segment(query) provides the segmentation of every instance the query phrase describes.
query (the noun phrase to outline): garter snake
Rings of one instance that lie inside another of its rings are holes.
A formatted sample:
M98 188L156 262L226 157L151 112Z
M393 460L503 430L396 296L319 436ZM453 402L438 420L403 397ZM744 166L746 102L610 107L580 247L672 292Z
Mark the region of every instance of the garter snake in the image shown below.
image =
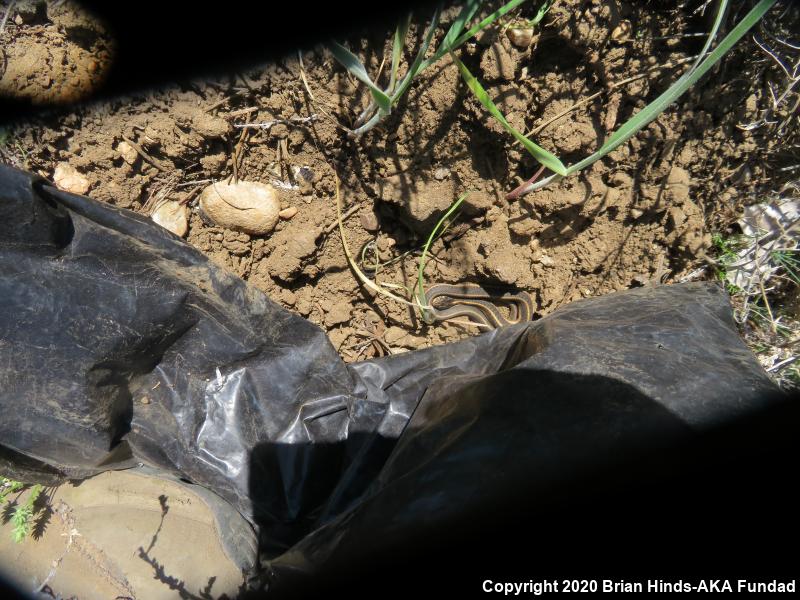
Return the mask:
M433 321L441 321L461 317L468 317L475 322L493 329L499 327L528 321L533 317L534 307L532 298L525 292L493 294L480 285L468 283L460 284L435 284L426 291L425 296L427 307L426 311ZM438 307L433 304L438 299L451 299L445 302L446 306ZM507 306L509 314L505 317L496 304Z

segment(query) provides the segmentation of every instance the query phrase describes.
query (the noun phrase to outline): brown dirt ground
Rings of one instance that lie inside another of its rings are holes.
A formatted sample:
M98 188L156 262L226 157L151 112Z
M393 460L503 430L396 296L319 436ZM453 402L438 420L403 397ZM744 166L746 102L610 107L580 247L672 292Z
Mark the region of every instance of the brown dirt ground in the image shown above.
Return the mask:
M364 290L349 268L335 224L334 169L342 180L345 210L356 210L344 223L350 247L359 255L368 243L366 265L398 259L380 269L379 281L413 286L420 247L438 217L464 191L472 192L458 220L433 246L425 282L493 282L526 290L535 298L537 318L573 300L637 286L676 282L693 274L711 243L710 234L736 220L739 209L774 184L779 141L769 129L746 131L737 126L757 119L768 101L763 80L771 75L749 36L698 85L637 136L583 173L512 202L504 195L536 170L535 161L506 134L469 93L449 58L423 72L389 119L355 143L326 114L348 125L369 100L367 93L323 49L304 54L303 63L313 102L303 83L297 57L220 79L186 82L16 124L10 134L13 162L52 178L56 165L66 161L90 180L89 197L148 215L155 202L169 198L191 207L188 242L286 307L323 326L346 361L442 343L477 333L478 328L450 323L425 326L408 308ZM534 139L569 164L589 154L617 127L675 80L702 46L703 38L681 34L708 31L713 15L692 13L702 2L685 4L558 0L530 48L519 50L500 29L488 30L462 49L462 59L481 81L512 124L523 130L533 129L595 92L607 92L542 129ZM280 203L299 209L269 236L255 237L207 224L197 210L197 196L207 181L231 177L235 169L240 179L286 184ZM375 31L348 42L374 74L390 51L391 31ZM126 161L116 149L123 138L135 142L153 159ZM319 115L312 123L274 124L270 129L236 129L240 124L311 116ZM611 35L626 20L632 25L630 35ZM309 183L296 173L305 166L314 175ZM531 18L536 7L525 3L521 14ZM36 40L20 25L20 40ZM645 73L645 77L614 87L619 81ZM408 42L415 44L419 33L412 28Z
M19 0L14 6L0 38L0 96L30 99L35 104L72 102L86 98L102 83L113 57L114 41L102 23L71 2L53 2L43 11L43 5L26 0ZM0 20L4 16L9 6L8 1L0 3Z

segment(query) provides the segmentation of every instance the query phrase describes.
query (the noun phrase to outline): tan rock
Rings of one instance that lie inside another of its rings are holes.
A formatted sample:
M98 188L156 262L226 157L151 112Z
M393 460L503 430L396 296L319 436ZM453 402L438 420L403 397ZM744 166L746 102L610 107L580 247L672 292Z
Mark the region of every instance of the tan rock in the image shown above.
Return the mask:
M126 142L124 140L118 144L116 149L117 153L121 156L126 163L130 165L134 165L139 156L135 149Z
M180 237L184 237L188 231L188 211L186 206L174 201L166 201L158 205L151 215L152 220L156 223Z
M298 207L292 206L279 211L279 217L282 219L288 220L294 217L298 212Z
M280 203L275 189L270 185L257 182L240 181L235 183L216 182L205 188L200 195L199 206L204 215L217 225L229 229L255 235L263 235L271 232L279 221Z
M374 211L370 211L363 213L359 216L362 227L367 231L371 233L376 232L379 228L379 221L377 216Z
M519 48L524 49L530 46L532 42L534 33L533 28L518 28L514 27L507 30L506 35L512 43Z
M89 180L76 169L65 162L57 164L53 177L54 182L58 188L64 191L80 195L84 195L88 192L90 185Z

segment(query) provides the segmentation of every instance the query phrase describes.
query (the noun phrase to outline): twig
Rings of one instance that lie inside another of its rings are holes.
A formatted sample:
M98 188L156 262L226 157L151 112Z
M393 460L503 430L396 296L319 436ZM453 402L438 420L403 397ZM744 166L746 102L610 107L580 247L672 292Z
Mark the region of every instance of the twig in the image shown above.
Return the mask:
M349 209L341 216L341 220L344 221L358 212L361 206L355 205ZM339 224L337 220L327 225L323 233L327 234L331 233Z
M202 179L204 180L199 180L181 183L174 186L175 188L179 188L199 185L211 183L213 182L213 179Z
M253 112L256 112L260 109L257 107L251 107L247 108L241 109L222 115L222 118L229 119L249 114Z
M211 112L216 109L228 102L239 95L239 92L236 92L231 95L224 98L216 102L210 106L205 109L204 108L204 112Z
M240 163L243 156L244 145L249 132L247 129L242 129L241 133L233 152L233 179L234 183L238 183L239 179L239 173Z
M773 372L778 370L800 359L800 355L796 355L788 358L778 363L767 369L768 372Z
M318 117L317 114L313 114L308 117L295 116L288 119L278 119L257 123L234 124L234 128L241 129L269 129L275 125L280 124L290 124L307 123L315 121Z
M142 147L137 144L130 139L123 135L122 139L142 157L146 162L160 171L167 173L168 169L162 165L148 154L148 153L144 151Z

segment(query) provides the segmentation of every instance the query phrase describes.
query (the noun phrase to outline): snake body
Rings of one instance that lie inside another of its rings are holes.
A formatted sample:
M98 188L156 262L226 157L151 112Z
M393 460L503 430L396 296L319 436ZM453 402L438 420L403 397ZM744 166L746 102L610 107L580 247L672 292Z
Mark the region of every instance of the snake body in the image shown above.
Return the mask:
M468 283L460 284L437 284L430 287L425 294L427 309L433 320L442 321L464 316L479 324L492 329L528 321L533 317L534 309L533 300L527 292L505 292L501 294L492 294L480 285ZM509 313L508 318L499 310L497 304L508 305ZM436 306L434 301L445 299Z

